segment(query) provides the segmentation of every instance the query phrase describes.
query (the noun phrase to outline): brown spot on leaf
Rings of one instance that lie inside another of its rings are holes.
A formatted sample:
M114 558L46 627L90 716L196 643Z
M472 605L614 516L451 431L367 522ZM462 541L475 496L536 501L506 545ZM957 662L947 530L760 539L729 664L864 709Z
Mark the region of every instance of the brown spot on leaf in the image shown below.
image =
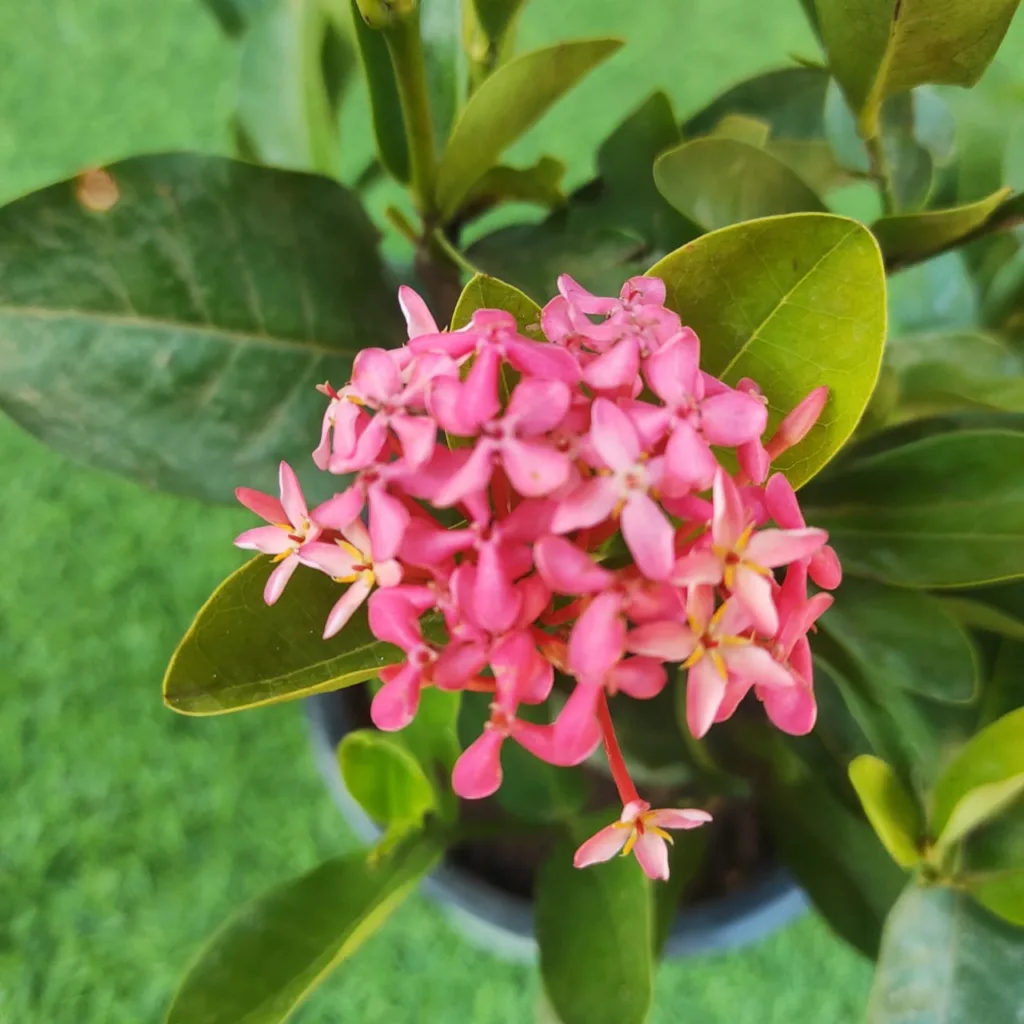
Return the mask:
M93 168L85 171L78 176L75 183L75 192L78 202L88 210L99 213L106 213L116 204L120 197L116 181L108 171L100 168Z

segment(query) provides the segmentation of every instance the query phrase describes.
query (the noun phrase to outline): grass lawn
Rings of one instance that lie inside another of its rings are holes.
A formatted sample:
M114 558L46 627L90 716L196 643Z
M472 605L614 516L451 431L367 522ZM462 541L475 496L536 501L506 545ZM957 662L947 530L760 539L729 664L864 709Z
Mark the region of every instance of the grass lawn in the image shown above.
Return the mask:
M159 682L169 652L206 594L240 559L229 542L248 514L148 493L55 455L0 419L0 459L4 480L0 525L5 551L0 578L0 1024L144 1024L161 1020L177 977L202 938L238 903L352 843L314 773L297 705L211 720L179 719L160 705ZM237 56L194 0L52 0L25 5L6 0L0 9L0 200L88 165L136 152L175 148L223 150ZM743 74L815 51L795 0L669 0L640 4L609 0L533 0L522 29L524 46L569 35L621 33L631 44L517 148L518 157L549 151L567 160L577 181L589 171L585 154L657 84L666 84L682 113ZM537 977L530 967L501 963L467 945L435 908L416 896L297 1016L299 1022L524 1024L537 998ZM870 969L809 917L747 952L670 964L660 974L654 1022L841 1024L859 1019ZM364 118L350 115L345 142L353 166L369 151Z

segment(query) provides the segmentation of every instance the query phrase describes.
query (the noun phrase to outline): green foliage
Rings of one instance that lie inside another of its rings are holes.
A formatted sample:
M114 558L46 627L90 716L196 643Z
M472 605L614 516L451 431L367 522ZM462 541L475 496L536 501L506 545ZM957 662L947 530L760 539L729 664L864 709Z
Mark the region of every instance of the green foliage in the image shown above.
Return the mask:
M354 353L370 343L390 347L403 336L389 276L377 253L375 230L353 196L335 182L206 156L136 157L110 166L105 172L53 185L0 209L0 264L6 268L0 288L0 407L29 432L67 454L149 485L212 500L231 500L235 486L271 487L279 460L306 459L324 409L314 386L325 379L346 380Z
M618 1024L644 1024L651 1003L653 983L652 917L650 884L632 858L620 858L579 871L572 866L573 844L560 843L542 866L536 889L535 925L540 954L540 969L546 995L562 1024L593 1024L606 1021Z
M229 36L237 36L243 33L247 24L260 10L267 0L203 0L204 4L218 22L222 30Z
M849 765L849 776L869 820L877 835L895 862L905 869L913 867L921 861L919 847L923 826L920 811L913 799L904 788L891 767L883 761L870 755L860 755Z
M439 860L443 849L438 839L427 833L414 833L400 844L379 854L362 852L338 857L266 894L245 907L216 934L187 973L168 1013L167 1024L277 1024L286 1020L292 1012L330 972L353 954L384 922Z
M959 881L971 894L976 901L993 913L1019 927L1024 927L1024 805L1019 804L1014 808L988 822L966 837L961 848L962 863Z
M204 605L180 643L168 667L163 686L165 703L174 710L191 715L219 714L337 689L374 678L382 667L399 662L403 656L400 650L377 640L370 631L364 604L336 638L322 640L325 617L342 590L324 574L300 566L276 604L270 608L263 602L263 590L273 566L270 560L261 556L250 561L226 579Z
M497 308L512 313L520 329L527 332L540 326L541 309L530 298L512 286L486 275L476 275L465 285L452 316L451 329L457 330L467 325L477 310L487 308Z
M831 395L822 416L803 441L775 462L797 488L818 472L850 436L866 406L877 379L885 334L884 283L880 254L868 231L851 220L822 214L796 214L740 224L708 234L684 246L652 267L649 273L666 279L669 306L680 312L701 338L702 368L732 384L748 375L759 381L769 402L769 430L814 387L827 384Z
M462 11L462 0L419 0L420 25L426 70L428 95L435 146L439 151L443 148L466 91L467 75L466 59L462 45L463 16Z

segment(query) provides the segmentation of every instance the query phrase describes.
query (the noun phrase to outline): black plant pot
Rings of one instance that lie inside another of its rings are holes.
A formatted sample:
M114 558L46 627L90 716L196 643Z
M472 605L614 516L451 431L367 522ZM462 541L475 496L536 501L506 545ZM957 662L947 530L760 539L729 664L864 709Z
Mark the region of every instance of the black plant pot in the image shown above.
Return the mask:
M665 956L676 957L740 947L770 934L807 910L808 900L785 869L778 865L748 887L705 904L680 910L665 946ZM441 905L470 940L505 958L529 960L536 956L532 904L521 896L508 891L462 867L444 862L423 884L427 895ZM304 702L315 761L344 818L362 839L372 844L382 832L345 790L337 764L336 747L345 735L363 724L355 721L343 690L313 696Z

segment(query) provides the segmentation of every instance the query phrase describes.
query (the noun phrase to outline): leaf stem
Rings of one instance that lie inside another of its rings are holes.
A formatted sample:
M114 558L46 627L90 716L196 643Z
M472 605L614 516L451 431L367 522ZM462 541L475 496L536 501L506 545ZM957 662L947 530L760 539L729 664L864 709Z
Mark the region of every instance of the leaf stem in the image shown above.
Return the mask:
M439 251L452 263L461 270L472 276L482 273L445 235L440 228L435 228L430 236Z
M895 212L895 203L886 159L880 135L876 133L864 139L869 161L871 178L875 181L879 189L883 208L883 213L888 216Z

